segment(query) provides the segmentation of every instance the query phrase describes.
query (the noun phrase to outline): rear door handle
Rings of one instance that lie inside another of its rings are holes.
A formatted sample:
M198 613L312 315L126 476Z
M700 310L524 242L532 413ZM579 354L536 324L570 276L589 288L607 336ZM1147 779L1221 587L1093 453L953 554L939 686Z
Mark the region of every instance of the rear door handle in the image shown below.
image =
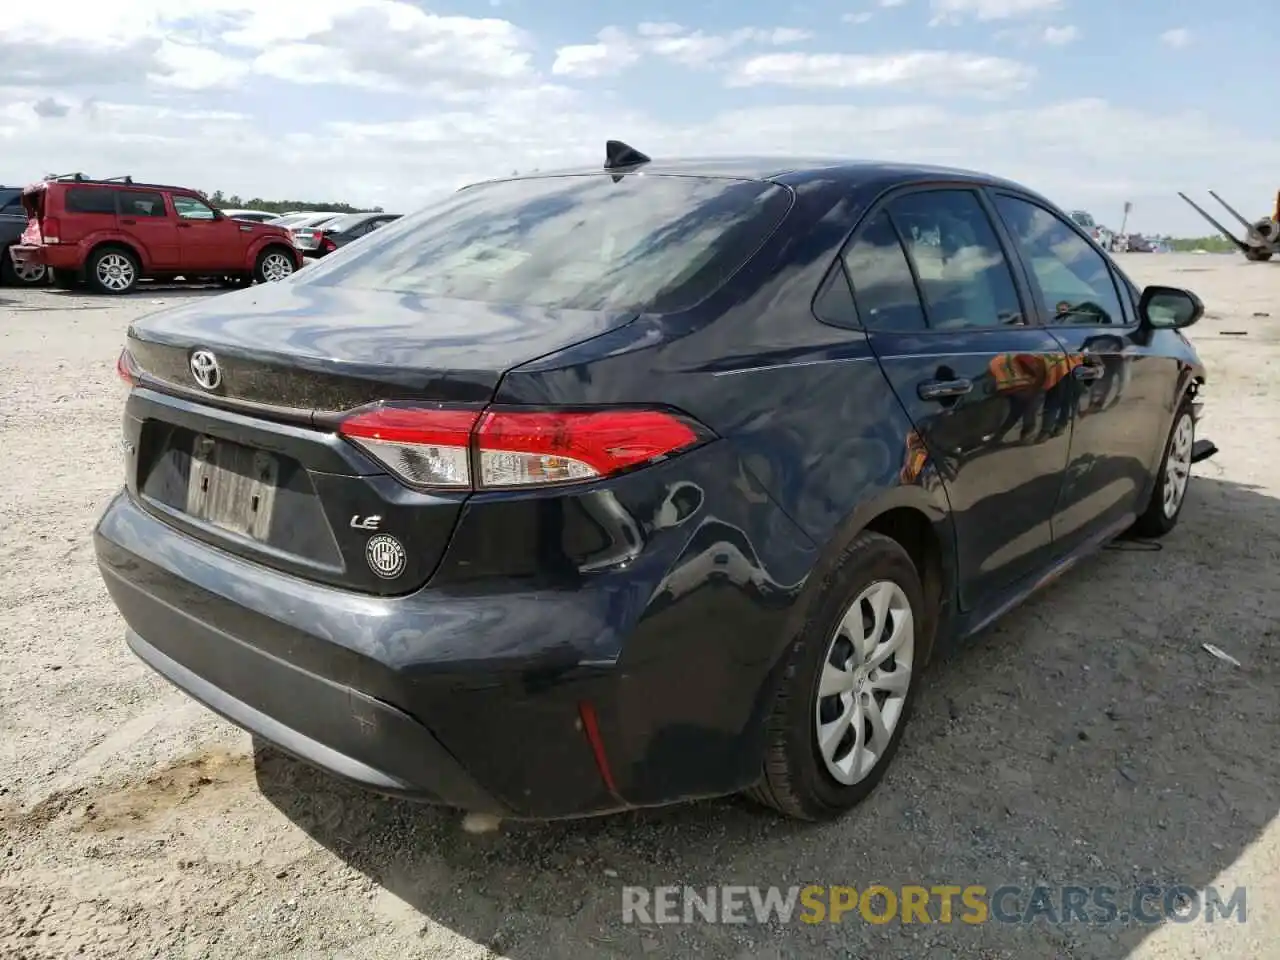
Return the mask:
M1076 366L1073 370L1073 375L1077 380L1086 381L1093 381L1103 377L1104 369L1101 365L1085 363Z
M918 386L918 396L923 400L929 401L960 397L970 392L973 387L972 380L961 378L948 380L933 380L921 382Z

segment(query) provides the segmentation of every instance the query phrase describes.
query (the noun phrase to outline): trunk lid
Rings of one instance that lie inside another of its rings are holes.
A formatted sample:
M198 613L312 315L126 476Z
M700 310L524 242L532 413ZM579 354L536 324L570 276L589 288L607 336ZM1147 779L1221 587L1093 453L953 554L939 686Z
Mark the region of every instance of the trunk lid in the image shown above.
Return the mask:
M257 563L311 580L369 593L391 595L421 588L438 566L468 495L465 491L432 493L410 490L338 436L322 415L383 399L415 399L478 405L489 402L506 370L629 321L631 315L516 307L299 285L286 281L185 304L137 321L129 331L128 348L138 372L165 382L159 390L133 390L126 411L127 486L145 509L189 535ZM197 348L215 356L221 378L211 391L199 386L190 359Z
M635 314L542 308L423 297L419 295L289 283L262 284L236 293L198 300L136 321L129 330L129 348L142 370L185 391L200 391L205 402L238 401L287 408L294 414L339 411L381 399L419 399L479 404L490 400L506 370L631 322ZM214 391L203 391L190 369L190 353L199 347L214 353L222 380Z

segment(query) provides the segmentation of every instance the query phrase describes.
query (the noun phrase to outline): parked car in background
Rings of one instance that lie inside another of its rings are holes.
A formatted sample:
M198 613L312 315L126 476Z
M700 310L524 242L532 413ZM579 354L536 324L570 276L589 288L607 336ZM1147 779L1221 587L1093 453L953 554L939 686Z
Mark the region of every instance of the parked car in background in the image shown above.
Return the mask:
M69 288L84 283L101 294L128 294L143 278L213 278L265 282L280 280L292 274L303 263L286 229L231 219L211 206L199 192L178 186L134 182L129 178L94 180L78 175L50 178L25 188L21 200L29 218L20 242L10 247L16 267L40 265L53 270L53 283Z
M1127 252L1138 253L1150 253L1154 252L1154 247L1144 236L1137 234L1130 234L1127 238L1126 248Z
M1214 451L1195 435L1206 369L1182 331L1204 312L1194 293L1165 286L1138 287L1052 201L1003 178L899 163L732 159L658 162L614 141L601 166L471 185L322 259L282 284L186 303L131 321L117 368L128 389L124 412L125 478L94 529L99 571L127 626L127 645L160 675L233 722L302 759L378 791L505 817L542 818L600 813L743 791L797 819L831 819L866 798L890 765L933 662L1126 530L1159 538L1178 524L1193 464ZM1088 654L1105 663L1112 643L1097 635Z
M33 263L16 264L10 253L10 247L19 241L27 226L28 216L22 201L22 188L0 186L0 284L16 286L33 286L48 283L48 272L43 264Z
M322 213L304 217L288 225L295 245L301 251L313 250L316 245L316 230L342 218L345 214L331 213Z
M309 237L304 240L302 235L307 231L296 231L294 241L307 258L319 258L400 218L400 214L374 213L358 213L344 215L324 224L311 228Z
M279 217L278 213L267 211L262 211L242 209L222 210L224 215L232 219L253 222L263 223L275 220Z
M265 221L271 225L289 228L302 222L327 217L335 217L340 214L312 211L299 211L277 216L273 219Z

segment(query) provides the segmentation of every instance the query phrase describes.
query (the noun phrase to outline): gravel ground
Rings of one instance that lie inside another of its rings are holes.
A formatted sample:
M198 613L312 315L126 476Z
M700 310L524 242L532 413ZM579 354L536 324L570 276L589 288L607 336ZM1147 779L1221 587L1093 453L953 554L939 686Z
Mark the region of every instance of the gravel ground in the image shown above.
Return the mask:
M481 837L462 832L458 815L368 796L268 752L255 757L248 737L169 688L125 651L122 627L94 568L88 535L98 511L119 483L118 424L122 396L112 369L128 321L166 301L212 291L157 289L115 302L56 291L0 291L0 658L0 957L18 958L517 958L705 957L741 960L809 956L1060 960L1071 957L1274 958L1280 938L1280 695L1280 576L1280 480L1280 264L1248 264L1238 257L1129 255L1125 261L1137 280L1188 285L1203 295L1209 314L1191 333L1211 369L1207 429L1222 453L1199 468L1181 524L1159 552L1112 549L1077 568L933 672L894 768L869 803L837 824L799 828L733 800L560 825L511 825ZM1247 923L869 925L852 913L842 924L624 925L621 885L865 884L905 884L1247 886ZM1210 641L1240 661L1235 667L1205 652Z

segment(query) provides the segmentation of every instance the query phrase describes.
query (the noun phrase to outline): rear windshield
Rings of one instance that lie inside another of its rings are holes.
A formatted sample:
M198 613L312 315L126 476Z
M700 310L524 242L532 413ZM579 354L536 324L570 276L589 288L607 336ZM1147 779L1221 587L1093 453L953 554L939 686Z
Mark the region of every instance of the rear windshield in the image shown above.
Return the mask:
M750 257L790 209L791 191L770 183L710 178L629 175L618 178L605 174L509 180L471 187L371 233L367 239L299 274L296 283L399 292L414 295L558 308L636 312L672 312L692 306L715 290Z
M15 215L19 214L26 215L22 202L22 190L18 188L6 188L0 187L0 214Z

